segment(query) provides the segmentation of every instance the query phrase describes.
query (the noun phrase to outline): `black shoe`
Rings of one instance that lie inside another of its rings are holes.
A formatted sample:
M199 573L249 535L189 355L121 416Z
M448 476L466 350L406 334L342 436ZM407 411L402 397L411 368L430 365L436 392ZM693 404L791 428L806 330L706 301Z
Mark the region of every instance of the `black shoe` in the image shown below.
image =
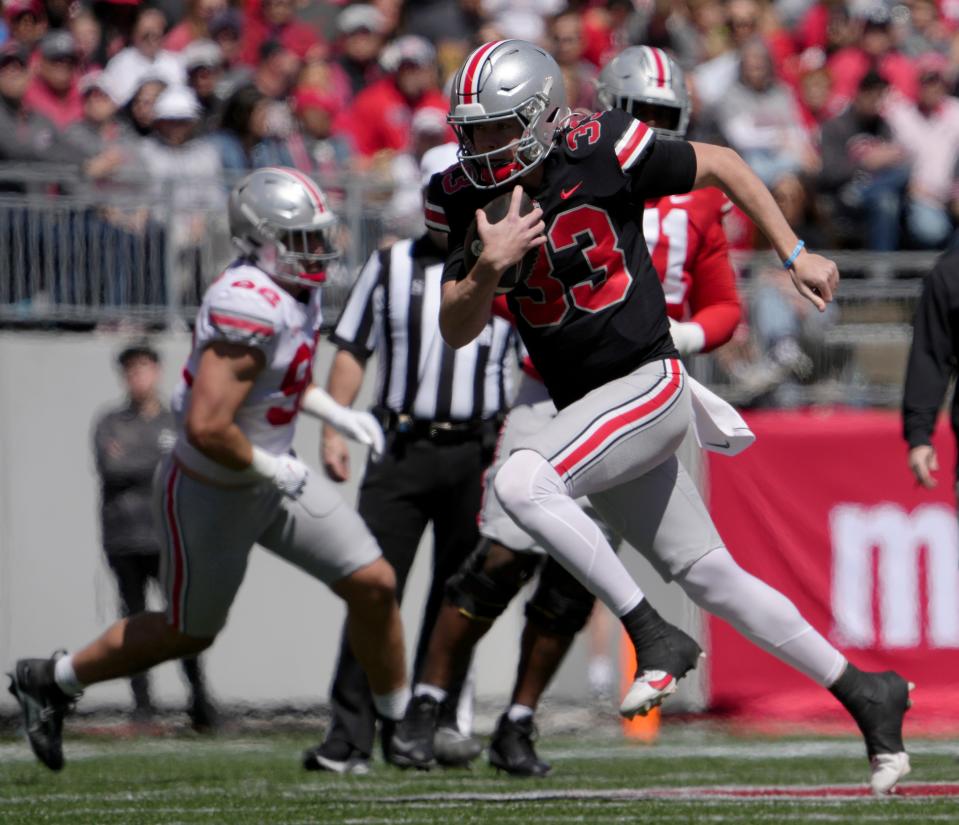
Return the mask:
M899 780L910 772L909 758L904 745L902 731L904 716L911 705L909 693L913 686L895 672L866 673L849 663L844 672L831 689L856 722L864 738L868 757L871 764L871 787L876 794L889 793Z
M204 694L195 695L187 713L190 719L192 729L197 733L205 735L211 735L217 732L220 721L216 708Z
M551 765L539 759L533 746L533 742L536 737L536 731L532 717L517 721L510 720L505 712L499 719L489 747L488 758L491 766L507 771L511 775L527 777L545 777L551 770Z
M55 683L53 673L55 658L45 659L22 659L17 661L14 670L9 674L11 681L9 690L21 707L27 739L36 757L49 769L56 771L63 769L62 730L64 717L72 708L74 700L67 696Z
M442 724L435 730L433 745L435 758L438 764L447 767L467 767L482 753L483 745L480 739L461 733L457 726Z
M653 708L661 704L664 699L676 691L678 681L694 668L704 654L698 643L683 631L664 620L644 599L638 607L622 618L636 650L638 665L635 680L620 706L620 714L627 718L648 713Z
M327 771L341 774L358 775L365 775L369 773L369 760L348 743L340 740L328 740L304 752L302 760L303 767L310 771Z
M433 743L439 712L439 703L432 697L424 695L412 697L403 719L395 725L390 734L384 737L384 752L387 762L402 768L429 769L435 763Z

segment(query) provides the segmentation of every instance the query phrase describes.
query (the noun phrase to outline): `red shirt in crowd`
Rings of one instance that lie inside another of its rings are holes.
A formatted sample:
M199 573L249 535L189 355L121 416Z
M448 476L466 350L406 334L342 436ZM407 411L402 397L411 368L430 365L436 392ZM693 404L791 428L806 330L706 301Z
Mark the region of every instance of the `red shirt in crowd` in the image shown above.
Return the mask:
M432 89L421 96L414 104L410 104L397 87L393 76L383 78L365 89L356 96L347 118L348 128L353 137L356 150L364 156L370 156L383 149L404 150L408 148L410 137L410 124L413 114L421 108L432 107L446 113L448 109L448 98L438 90Z
M275 40L302 59L306 58L307 54L315 49L325 50L325 44L316 30L310 25L296 19L279 28L271 26L259 16L250 13L244 27L243 45L241 53L241 61L254 67L259 61L259 52L262 45L269 40Z
M83 101L75 82L66 97L61 97L55 94L41 78L34 76L29 84L23 99L23 105L28 109L43 115L53 122L56 127L61 130L72 124L81 120L83 116Z
M860 82L870 68L871 60L865 52L857 47L848 47L840 50L830 57L827 64L833 79L832 96L848 102L854 98ZM889 52L878 61L878 72L891 86L909 99L915 101L918 94L918 78L915 65L909 58L898 52Z
M184 20L172 28L166 36L163 42L163 48L169 51L175 52L179 52L196 39L192 24L188 21Z

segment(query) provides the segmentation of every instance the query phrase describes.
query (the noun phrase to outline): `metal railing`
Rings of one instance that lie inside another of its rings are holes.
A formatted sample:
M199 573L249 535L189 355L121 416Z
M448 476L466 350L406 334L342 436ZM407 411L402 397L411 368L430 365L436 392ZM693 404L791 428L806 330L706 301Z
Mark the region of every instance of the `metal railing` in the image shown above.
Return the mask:
M130 324L181 327L191 322L204 289L234 257L224 209L231 180L222 178L186 182L190 192L204 191L201 208L174 182L131 178L95 183L81 177L75 169L50 166L0 165L0 324ZM769 253L735 254L748 321L734 341L710 357L695 359L694 371L731 400L743 406L845 403L886 406L898 403L914 308L921 290L922 277L932 266L938 253L914 252L882 253L835 251L826 253L838 263L844 279L836 301L824 316L809 310L786 283L777 259ZM325 321L330 325L338 315L355 274L368 255L391 237L415 234L419 227L418 182L398 201L396 187L381 178L356 174L320 181L341 218L345 256L331 272L324 296ZM781 346L784 333L799 349Z

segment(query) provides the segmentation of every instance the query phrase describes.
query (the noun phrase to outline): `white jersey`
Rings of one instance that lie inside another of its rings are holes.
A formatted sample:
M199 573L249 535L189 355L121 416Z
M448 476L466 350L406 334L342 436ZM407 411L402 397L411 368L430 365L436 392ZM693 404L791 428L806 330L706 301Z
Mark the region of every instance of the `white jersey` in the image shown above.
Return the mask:
M257 267L246 261L229 266L207 291L197 315L192 350L174 395L172 407L177 420L178 438L175 454L179 461L202 475L221 481L239 483L247 477L211 462L188 444L184 432L185 413L189 406L191 390L203 351L212 342L225 341L257 349L265 356L265 365L235 417L235 422L252 444L276 455L286 454L291 448L301 396L312 380L312 369L321 320L320 289L312 289L307 303L300 302Z

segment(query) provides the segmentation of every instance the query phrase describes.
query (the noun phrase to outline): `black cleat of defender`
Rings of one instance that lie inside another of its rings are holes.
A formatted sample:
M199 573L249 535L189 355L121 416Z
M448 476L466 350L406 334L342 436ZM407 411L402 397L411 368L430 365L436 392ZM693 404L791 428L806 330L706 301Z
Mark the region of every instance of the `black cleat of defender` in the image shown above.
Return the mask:
M551 765L538 758L532 743L536 737L536 732L532 717L518 721L512 721L505 712L499 719L489 747L488 758L491 766L515 776L526 777L545 777L551 770Z
M411 699L404 718L396 724L392 733L384 744L384 751L387 761L398 767L427 770L435 764L433 741L439 716L439 703L431 696L415 696Z
M27 739L36 757L49 769L56 771L63 769L62 730L64 717L72 708L73 703L57 686L53 679L53 659L22 659L17 661L13 671L9 673L10 681L9 691L20 705Z

